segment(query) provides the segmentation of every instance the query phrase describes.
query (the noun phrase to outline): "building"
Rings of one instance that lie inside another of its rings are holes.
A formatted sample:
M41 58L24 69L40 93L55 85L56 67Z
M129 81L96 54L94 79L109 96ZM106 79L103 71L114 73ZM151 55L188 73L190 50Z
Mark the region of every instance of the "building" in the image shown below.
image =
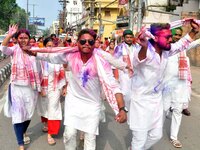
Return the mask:
M106 37L108 38L111 37L112 33L112 31L116 29L116 20L119 13L118 1L102 0L89 0L91 1L86 0L82 0L84 11L86 11L85 14L89 14L89 17L84 27L91 28L93 28L98 34L98 35L102 37L102 39Z
M53 22L50 28L50 34L58 34L59 25L59 21L53 21Z
M77 30L79 23L80 18L81 20L82 14L82 4L81 0L69 0L66 7L66 28L69 30Z

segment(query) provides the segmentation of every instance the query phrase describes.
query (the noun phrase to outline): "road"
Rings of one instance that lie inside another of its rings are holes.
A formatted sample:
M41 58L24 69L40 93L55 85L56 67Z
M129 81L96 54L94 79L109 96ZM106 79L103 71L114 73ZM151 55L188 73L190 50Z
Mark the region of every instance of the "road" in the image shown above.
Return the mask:
M183 148L180 150L199 150L200 148L200 100L199 102L200 96L200 81L199 77L200 73L200 67L191 67L193 79L192 91L192 100L190 103L190 108L192 116L188 117L184 116L183 117L182 123L180 131L179 138L183 145ZM106 113L106 123L100 123L100 134L97 138L97 150L127 150L131 142L131 134L127 124L119 124L114 121L114 116L112 110L106 105L107 108ZM46 149L51 150L64 150L64 146L62 140L63 126L60 132L56 138L57 144L54 146L49 146L47 143L47 135L41 131L42 125L39 117L36 112L28 129L28 133L31 138L31 144L28 145L27 150L42 150ZM16 150L17 148L16 140L11 121L11 119L5 117L1 111L0 116L0 150ZM170 120L166 119L163 132L163 137L155 146L150 149L152 150L176 150L169 142L169 130ZM6 89L7 83L5 83L3 87L0 88L0 97ZM0 105L3 105L2 99Z

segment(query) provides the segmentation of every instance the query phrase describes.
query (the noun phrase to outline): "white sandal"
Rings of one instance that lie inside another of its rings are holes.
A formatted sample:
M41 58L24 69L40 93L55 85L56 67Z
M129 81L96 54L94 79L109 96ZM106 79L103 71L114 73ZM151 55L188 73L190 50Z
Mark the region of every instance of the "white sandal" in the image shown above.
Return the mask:
M24 140L24 145L30 144L30 137L26 135L24 135L23 142Z
M180 141L178 140L170 139L171 144L176 148L182 148L182 145Z

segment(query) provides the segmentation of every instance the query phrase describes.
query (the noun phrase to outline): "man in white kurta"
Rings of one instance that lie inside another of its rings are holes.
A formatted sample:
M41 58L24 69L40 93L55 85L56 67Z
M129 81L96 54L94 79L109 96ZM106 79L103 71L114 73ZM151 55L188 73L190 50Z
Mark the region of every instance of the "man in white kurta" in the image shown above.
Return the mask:
M182 145L178 140L178 138L177 138L181 122L182 118L182 112L184 104L185 103L187 103L190 98L190 90L189 88L187 79L183 80L179 79L178 72L179 74L179 55L181 54L176 54L168 59L168 62L165 74L165 83L165 87L163 91L164 109L167 114L168 111L172 111L171 129L170 134L170 139L173 145L175 145L175 147L182 147Z
M188 80L191 79L189 58L186 55L186 51L177 54L173 56L169 57L168 62L166 68L164 79L163 99L164 101L164 112L168 118L169 114L171 117L170 142L174 145L173 146L177 148L181 148L182 146L181 142L178 139L178 134L181 123L182 117L182 112L184 108L185 103L188 103L190 99L191 89L191 88L188 83L188 82L192 82ZM173 41L177 41L181 38L182 34L182 29L178 28L177 28L175 32L177 33L172 37L177 37L173 39L175 40ZM199 46L200 42L199 43L200 40L195 40L197 41L192 42L188 48L189 49ZM183 61L182 60L186 63L182 63L184 68L184 72L181 72L180 67L180 61ZM176 34L179 33L180 35Z
M115 52L114 56L119 59L127 63L125 59L125 57L132 58L131 60L130 58L130 64L127 65L133 66L134 51L141 48L139 44L135 43L134 45L133 42L133 34L131 30L125 30L123 33L124 42L123 42L115 48ZM118 70L119 76L119 80L118 78L120 85L124 98L125 104L128 110L129 110L130 103L131 99L131 93L132 93L131 89L132 85L133 87L132 78L134 74L129 74L131 73L127 71L129 70L123 71L125 70Z
M113 76L111 67L107 61L97 54L98 50L94 52L94 41L96 37L93 31L87 29L80 31L78 39L79 51L72 53L67 53L55 55L51 55L37 54L37 58L39 59L48 61L52 63L60 63L64 64L67 63L70 71L71 69L71 75L68 79L67 95L65 99L65 111L64 120L65 130L64 135L65 150L76 150L76 134L77 130L85 131L84 146L84 150L95 150L96 146L95 141L96 141L96 137L99 133L98 129L100 117L101 103L102 103L101 94L102 85L104 85L105 94L112 96L109 98L114 100L112 104L116 104L116 101L117 100L117 109L119 109L119 112L116 117L116 120L121 123L126 120L126 113L124 110L124 104L119 86ZM89 59L85 56L90 56ZM116 100L114 99L115 96ZM108 84L108 86L105 85Z
M188 46L191 41L191 37L193 37L193 33L182 38L178 43L174 44L170 44L172 41L172 37L169 25L152 24L151 31L154 36L155 36L155 40L149 40L152 42L148 42L147 50L143 49L135 51L133 62L134 71L132 91L132 97L130 106L129 117L130 128L132 131L133 137L131 146L132 150L147 150L153 145L162 137L163 117L162 87L162 82L167 61L168 57L173 55L184 49ZM166 50L163 49L166 48Z

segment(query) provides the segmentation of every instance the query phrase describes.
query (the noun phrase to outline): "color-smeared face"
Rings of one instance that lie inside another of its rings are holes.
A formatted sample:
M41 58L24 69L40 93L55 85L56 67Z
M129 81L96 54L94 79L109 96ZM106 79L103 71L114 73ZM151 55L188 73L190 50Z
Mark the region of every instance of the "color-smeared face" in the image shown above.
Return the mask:
M81 35L81 36L78 41L78 47L81 52L87 54L92 53L94 49L95 43L93 36L92 36L89 34L85 34Z
M20 47L25 46L27 46L29 43L29 37L26 33L22 33L18 36L17 40L20 46Z
M34 46L36 42L34 39L30 39L29 44L32 46Z
M99 48L101 43L100 42L99 40L95 40L95 48Z
M110 49L114 49L115 45L114 42L110 42L109 47Z
M126 44L131 45L133 42L133 35L125 35L124 39L125 43L128 43Z
M50 42L47 42L46 47L54 47L54 43L52 41L48 41Z
M173 42L177 42L179 39L180 41L180 39L182 36L182 30L178 29L177 30L176 28L175 33L173 36Z
M172 38L172 34L170 30L166 29L165 29L161 31L158 31L158 33L156 33L155 37L157 38L157 42L156 42L159 48L163 50L167 50L167 51L171 49Z

